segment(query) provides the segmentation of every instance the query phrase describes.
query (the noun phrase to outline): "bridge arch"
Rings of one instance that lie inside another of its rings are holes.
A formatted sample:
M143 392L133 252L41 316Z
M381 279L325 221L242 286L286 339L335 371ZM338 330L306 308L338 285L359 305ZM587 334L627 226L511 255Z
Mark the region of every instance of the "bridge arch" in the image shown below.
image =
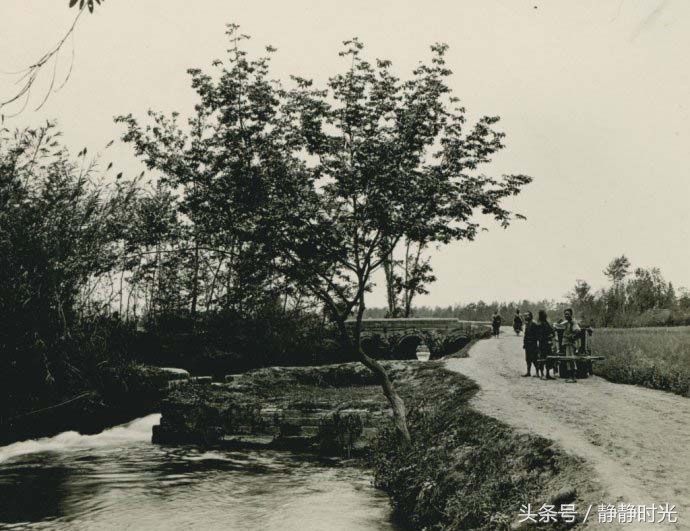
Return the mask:
M421 333L408 333L400 338L393 349L393 354L396 359L416 359L416 355L418 347L423 344L427 344Z
M395 359L390 354L390 347L387 338L377 333L363 333L361 339L361 344L362 348L366 354L377 359Z
M366 319L362 321L362 347L366 353L380 359L416 359L416 351L421 344L425 344L430 352L430 359L436 359L461 349L474 337L478 337L490 332L490 323L463 321L455 319L423 318L409 318L407 319ZM352 327L355 321L349 321L345 324Z

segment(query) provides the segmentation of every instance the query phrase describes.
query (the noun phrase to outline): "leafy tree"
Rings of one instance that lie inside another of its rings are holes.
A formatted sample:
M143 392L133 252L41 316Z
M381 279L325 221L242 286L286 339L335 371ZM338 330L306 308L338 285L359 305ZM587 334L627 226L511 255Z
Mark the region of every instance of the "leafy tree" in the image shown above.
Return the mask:
M589 283L584 280L578 279L572 293L568 297L575 313L579 315L586 315L591 318L595 312L595 306L596 298Z
M665 308L670 303L672 304L676 301L669 301L669 285L664 279L659 268L643 269L645 268L636 268L633 277L628 283L626 287L629 304L636 312L641 313L651 309Z
M610 279L612 286L601 294L601 301L603 305L603 323L607 325L615 321L617 317L625 313L627 302L627 298L625 286L625 279L629 274L631 265L629 260L624 254L619 257L614 258L603 272Z
M347 42L341 56L349 62L346 71L331 78L325 90L315 89L311 81L294 76L295 87L287 89L269 77L269 57L250 60L240 44L247 38L235 24L227 27L231 46L226 61L213 61L220 73L216 77L196 69L190 70L199 101L185 131L177 125L175 118L151 113L152 123L142 127L132 115L117 118L128 127L124 137L180 198L186 223L192 227L192 248L223 259L228 303L255 292L274 301L277 294L301 300L302 292L323 305L338 328L342 342L377 375L395 413L396 424L404 439L408 440L405 408L383 367L361 349L361 321L372 276L403 241L419 247L419 257L410 261L409 275L398 287L408 292L408 304L431 278L429 265L420 258L423 246L476 238L482 214L506 227L516 215L501 206L505 198L517 194L531 179L520 174L496 179L479 171L502 146L503 135L492 128L499 118L485 117L466 129L464 111L445 82L451 73L445 64L446 45L435 45L431 62L417 67L410 79L402 81L392 73L390 61L367 62L361 55L363 46L357 39ZM345 323L354 314L352 326Z
M264 219L272 229L270 243L280 255L284 273L305 287L326 306L344 341L377 376L393 409L397 429L405 440L409 440L404 406L382 365L365 353L361 345L361 323L365 308L365 294L371 287L371 277L401 241L442 244L475 238L481 226L475 215L490 215L506 228L514 215L501 206L505 198L516 194L532 179L522 175L510 175L497 179L479 173L478 168L503 146L503 135L491 129L499 118L486 116L466 131L465 111L451 95L445 79L451 74L445 63L446 45L433 45L431 63L418 65L410 79L402 81L392 73L390 61L378 60L374 65L362 57L363 45L357 40L346 41L341 56L349 63L346 71L331 78L327 90L314 89L310 80L295 78L298 87L288 93L288 112L296 134L310 158L306 161L293 159L291 170L280 182L281 193L276 195ZM346 321L353 314L350 336Z
M250 61L239 45L247 37L239 33L237 26L229 25L228 35L232 45L226 62L214 61L221 74L216 79L198 69L189 70L198 99L194 113L185 126L180 125L176 112L170 116L149 111L149 123L142 125L131 114L115 119L127 127L122 139L131 144L150 169L159 171L161 185L177 197L178 220L183 229L179 242L165 251L167 255L175 254L186 274L187 286L184 304L193 316L201 306L207 309L214 306L246 315L259 312L262 305L273 306L278 298L298 296L299 290L285 282L273 264L275 258L263 243L266 234L261 232L259 216L265 208L274 183L285 169L281 161L292 154L294 149L279 108L281 104L279 85L268 78L268 57Z
M612 260L604 271L604 274L610 279L613 284L618 284L622 282L629 273L631 265L629 260L624 254L619 257L617 257Z
M414 242L406 237L403 246L403 259L396 259L394 255L395 249L384 259L382 265L385 273L388 308L387 316L392 317L410 317L412 313L412 304L415 297L422 294L428 294L427 286L436 280L430 262L430 258L424 254L426 243Z
M41 128L13 131L0 130L0 268L3 272L0 281L0 373L3 389L9 390L8 408L19 394L26 395L41 387L39 381L50 384L80 375L63 346L69 344L74 333L91 312L90 300L93 292L112 280L110 275L121 263L124 229L129 210L137 194L137 183L117 178L108 185L100 178L97 162L87 160L87 149L82 150L75 159L60 145L59 133L51 122Z
M690 291L684 287L679 289L680 294L677 300L677 304L679 309L686 312L690 310Z

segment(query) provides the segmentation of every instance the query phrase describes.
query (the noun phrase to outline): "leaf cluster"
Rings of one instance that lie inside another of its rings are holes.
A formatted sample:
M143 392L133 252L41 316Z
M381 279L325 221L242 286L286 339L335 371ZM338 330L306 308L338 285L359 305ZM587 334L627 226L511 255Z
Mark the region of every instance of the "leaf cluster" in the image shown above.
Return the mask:
M69 0L69 8L75 7L78 3L78 9L82 11L84 7L87 7L90 13L93 13L95 5L102 5L100 4L106 0Z

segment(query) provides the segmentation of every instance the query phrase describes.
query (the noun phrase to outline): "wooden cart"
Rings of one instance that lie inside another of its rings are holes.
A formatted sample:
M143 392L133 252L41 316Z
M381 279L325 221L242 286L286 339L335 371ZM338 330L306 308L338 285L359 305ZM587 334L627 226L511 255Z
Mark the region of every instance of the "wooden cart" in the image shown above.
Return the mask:
M592 355L591 340L593 333L593 327L584 327L579 331L576 340L575 356L564 356L565 350L562 343L563 330L556 328L557 336L558 355L548 356L547 359L551 360L558 369L559 378L569 378L573 377L583 379L593 374L593 366L591 362L606 359L602 356L598 356Z

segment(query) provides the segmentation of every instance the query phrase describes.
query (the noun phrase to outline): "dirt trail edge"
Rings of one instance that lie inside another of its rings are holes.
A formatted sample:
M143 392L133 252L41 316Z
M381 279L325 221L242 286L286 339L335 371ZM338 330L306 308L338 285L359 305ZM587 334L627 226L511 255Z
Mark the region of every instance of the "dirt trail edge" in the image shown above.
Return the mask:
M690 399L664 392L629 385L615 384L594 376L571 385L562 380L543 381L534 377L520 377L525 371L522 337L517 337L512 330L502 332L500 337L480 341L471 348L468 358L453 358L446 361L448 368L474 379L482 387L472 403L477 410L502 421L519 430L532 432L557 442L567 451L583 458L593 465L599 475L598 480L611 497L600 502L615 504L619 502L646 505L664 503L675 504L678 512L678 526L661 525L666 528L690 529ZM628 524L627 529L634 529L636 524Z

